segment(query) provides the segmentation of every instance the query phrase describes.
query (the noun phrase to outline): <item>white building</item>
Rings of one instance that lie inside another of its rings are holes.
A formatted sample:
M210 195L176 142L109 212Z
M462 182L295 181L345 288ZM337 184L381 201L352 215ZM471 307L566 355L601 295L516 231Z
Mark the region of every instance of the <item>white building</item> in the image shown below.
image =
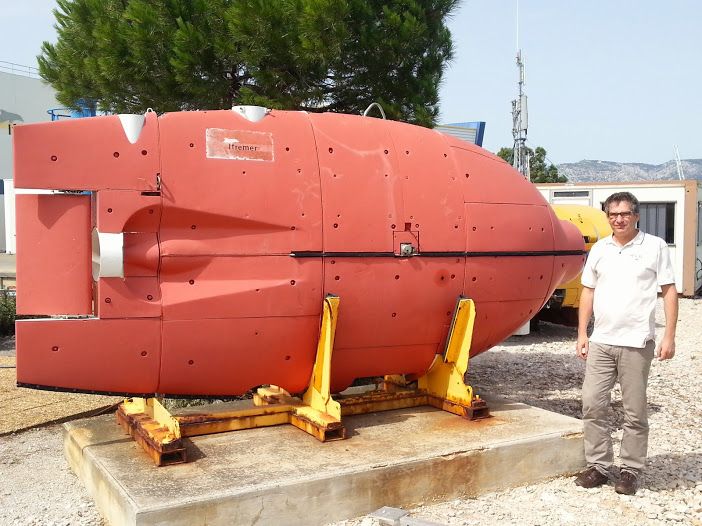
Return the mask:
M38 77L36 69L0 61L0 180L3 180L0 189L0 252L14 253L15 249L14 203L12 139L12 128L14 124L50 121L52 116L47 112L60 106L55 97L55 92L51 87Z
M642 231L650 233L662 238L668 243L673 260L676 276L676 288L683 296L693 296L702 286L702 182L694 180L680 180L620 183L592 183L536 184L537 188L551 204L580 204L600 208L611 193L627 191L635 195L640 202L640 218L639 227Z

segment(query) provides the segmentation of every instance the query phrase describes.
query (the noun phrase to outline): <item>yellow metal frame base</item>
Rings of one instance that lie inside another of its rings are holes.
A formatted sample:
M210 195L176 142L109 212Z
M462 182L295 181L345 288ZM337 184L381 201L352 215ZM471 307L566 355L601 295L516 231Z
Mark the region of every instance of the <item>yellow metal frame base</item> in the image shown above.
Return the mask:
M399 409L423 406L431 406L444 411L449 412L470 420L475 420L490 417L489 408L484 400L477 396L468 404L459 403L433 396L420 389L405 389L394 391L389 393L382 389L365 392L359 395L343 395L338 398L342 409L342 416L347 416Z
M182 441L183 437L254 428L289 423L322 441L346 439L346 430L341 421L342 416L428 405L471 419L489 417L487 405L463 380L467 369L475 312L473 300L458 298L445 352L437 355L428 372L417 380L417 386L412 388L403 375L386 376L379 389L357 395L340 396L334 401L330 391L331 362L339 303L339 297L329 295L324 301L322 321L315 363L309 386L301 398L294 397L278 386L260 387L254 396L252 408L173 416L155 399L130 399L121 404L117 413L117 420L147 452L158 466L186 461L186 453Z

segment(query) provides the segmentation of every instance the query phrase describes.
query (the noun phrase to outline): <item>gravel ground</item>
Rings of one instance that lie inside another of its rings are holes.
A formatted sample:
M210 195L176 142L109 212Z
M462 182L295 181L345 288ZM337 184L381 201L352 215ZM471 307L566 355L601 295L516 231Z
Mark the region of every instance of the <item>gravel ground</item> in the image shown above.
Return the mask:
M559 478L541 483L444 503L428 503L411 510L410 517L448 525L557 525L578 524L615 526L680 524L702 526L702 351L700 347L702 332L702 299L681 299L675 357L669 361L654 360L649 379L649 457L642 488L632 497L615 494L612 483L600 488L588 490L575 486L571 477ZM580 395L585 366L574 354L576 330L544 323L540 332L524 337L514 337L471 361L469 375L478 392L483 391L577 418L581 417ZM614 390L610 421L615 441L614 452L618 457L623 415L619 385ZM339 522L335 526L372 526L378 523L369 517ZM661 336L664 318L660 299L656 320Z
M649 384L650 426L649 463L641 490L633 497L616 495L612 484L593 490L585 490L574 485L571 478L561 478L496 493L441 503L427 503L411 510L410 517L447 525L545 525L578 524L617 526L679 524L702 526L702 352L698 346L702 329L702 300L682 299L676 357L670 361L653 363ZM64 459L60 425L0 437L0 525L104 525L92 502ZM580 417L580 394L584 365L574 354L575 330L543 323L540 333L512 339L471 361L470 374L475 389L574 417ZM614 439L620 439L622 416L621 397L615 387L611 420ZM371 526L378 523L368 516L340 522L336 526ZM662 312L659 307L658 318L662 324Z

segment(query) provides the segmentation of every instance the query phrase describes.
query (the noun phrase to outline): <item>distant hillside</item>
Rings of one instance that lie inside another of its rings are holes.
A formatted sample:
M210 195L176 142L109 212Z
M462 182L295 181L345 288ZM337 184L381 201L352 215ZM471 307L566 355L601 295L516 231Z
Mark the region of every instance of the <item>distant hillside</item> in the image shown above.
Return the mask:
M624 163L594 160L584 160L576 163L565 163L557 166L560 174L565 175L569 182L577 183L582 182L628 182L639 181L672 180L678 179L676 164L672 161L659 165L654 165L639 163ZM693 179L702 180L702 159L681 160L685 179Z

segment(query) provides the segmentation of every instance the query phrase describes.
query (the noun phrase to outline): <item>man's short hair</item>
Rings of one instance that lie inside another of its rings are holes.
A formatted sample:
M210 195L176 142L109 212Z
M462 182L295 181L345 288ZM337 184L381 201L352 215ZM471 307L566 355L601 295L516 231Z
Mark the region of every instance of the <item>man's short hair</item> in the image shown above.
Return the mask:
M610 205L614 203L626 202L630 203L631 207L631 211L635 214L639 214L639 201L632 193L628 192L618 192L609 196L604 203L604 212L608 215Z

